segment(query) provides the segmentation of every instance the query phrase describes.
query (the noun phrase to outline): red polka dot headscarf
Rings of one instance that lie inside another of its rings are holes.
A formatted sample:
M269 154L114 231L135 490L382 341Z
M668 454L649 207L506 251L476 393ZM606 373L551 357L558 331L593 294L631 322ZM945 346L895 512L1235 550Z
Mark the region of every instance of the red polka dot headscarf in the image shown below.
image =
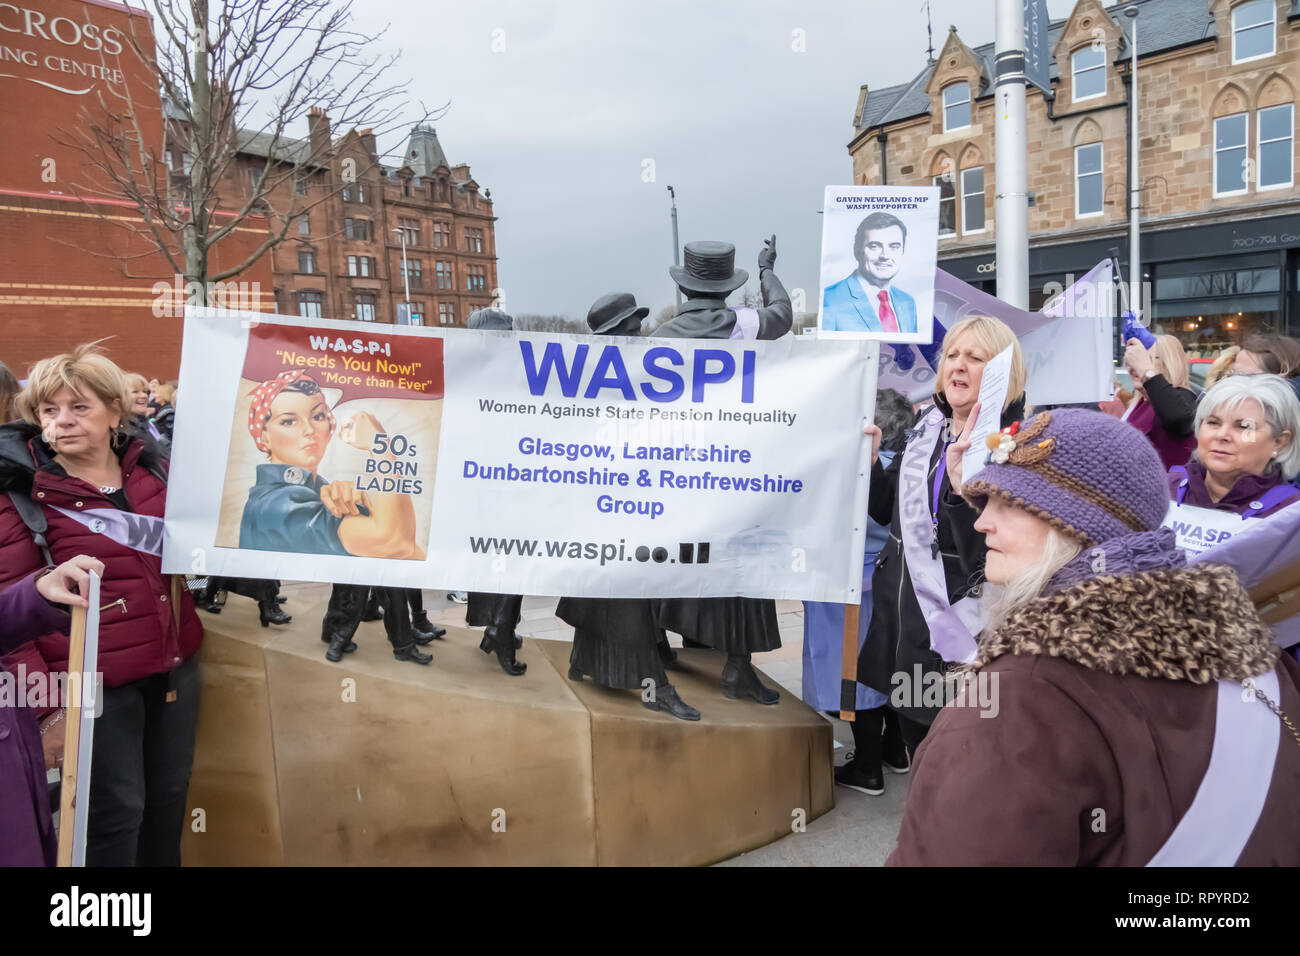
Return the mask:
M304 370L299 369L280 373L275 377L260 384L252 390L248 426L249 432L259 450L268 454L270 450L265 438L265 431L271 416L271 404L282 391L300 382L308 382L310 386L293 390L301 391L305 394L315 394L319 392L319 384ZM333 434L336 424L333 412L329 411L330 432Z

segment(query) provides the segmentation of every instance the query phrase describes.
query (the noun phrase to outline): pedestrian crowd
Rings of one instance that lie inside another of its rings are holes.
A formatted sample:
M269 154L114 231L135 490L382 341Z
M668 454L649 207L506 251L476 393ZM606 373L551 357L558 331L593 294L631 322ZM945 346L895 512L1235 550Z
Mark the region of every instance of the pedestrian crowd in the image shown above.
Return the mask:
M1128 343L1123 358L1134 388L1102 409L1034 407L1016 334L997 318L973 314L952 326L940 345L933 396L917 405L892 390L877 393L875 421L863 429L872 460L852 721L853 751L834 775L838 784L872 796L885 792L885 771L912 776L894 864L1300 864L1300 663L1279 642L1232 568L1212 561L1190 561L1166 521L1173 508L1233 514L1247 526L1293 519L1300 493L1300 343L1278 335L1251 335L1215 362L1202 395L1190 387L1187 357L1173 335ZM105 690L95 732L87 846L88 865L178 865L199 712L198 651L204 635L197 609L219 615L231 593L257 601L261 626L288 624L277 582L163 574L159 549L104 529L106 511L162 527L178 387L122 370L92 344L35 363L23 387L0 365L0 668L7 675L44 675L68 669L68 608L84 605L88 572L102 575L99 660ZM643 693L644 705L684 720L701 719L668 679L677 659L666 633L724 654L721 693L770 707L780 700L751 664L751 655L781 646L774 601L743 598L631 600L563 598L556 613L576 629L568 679ZM46 771L60 766L64 709L51 699L42 707L0 707L0 864L52 864L55 842ZM748 279L727 243L691 243L672 275L687 300L657 336L777 339L793 324L789 299L775 274L775 238L759 257L762 308L732 310L724 299ZM329 662L355 651L358 623L382 618L396 659L428 665L427 645L446 634L430 621L419 590L336 584L321 629ZM832 716L847 706L840 674L845 606L809 603L805 606L802 693L807 704ZM470 593L466 622L485 628L481 646L509 676L522 677L519 595ZM984 469L963 480L986 364L1010 346L1009 386ZM637 335L647 311L625 292L596 301L587 319L594 334ZM316 400L300 377L262 384L264 420L249 420L256 441L282 401ZM507 313L484 309L470 317L470 328L512 329Z

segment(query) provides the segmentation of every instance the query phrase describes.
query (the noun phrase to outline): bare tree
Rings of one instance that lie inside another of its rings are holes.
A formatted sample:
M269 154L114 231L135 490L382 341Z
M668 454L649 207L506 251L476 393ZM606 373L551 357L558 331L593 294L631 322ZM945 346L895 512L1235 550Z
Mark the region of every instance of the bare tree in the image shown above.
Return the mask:
M653 334L661 326L673 318L676 313L676 308L670 305L662 308L644 321L642 327L641 334L648 336Z
M405 84L390 79L396 58L373 53L387 29L369 35L354 28L351 0L149 0L156 34L152 41L134 16L123 57L133 56L147 68L163 100L164 142L185 152L185 175L172 175L141 122L142 111L157 105L134 103L127 82L99 95L97 115L85 115L71 143L85 155L93 182L75 184L74 190L91 205L98 198L129 199L141 222L112 221L145 240L148 256L161 252L175 271L199 288L206 304L209 284L235 276L283 241L295 220L346 185L331 172L332 142L291 139L285 132L319 108L341 129L366 124L378 139L410 123ZM211 249L255 217L266 217L269 231L247 255L217 271L209 266ZM235 192L228 187L238 153L255 137L267 160L248 187ZM323 187L309 191L299 185L314 174ZM421 107L414 121L426 121L432 114Z
M514 327L517 331L540 332L575 333L588 333L590 329L585 321L558 314L545 315L535 314L521 314L515 316Z

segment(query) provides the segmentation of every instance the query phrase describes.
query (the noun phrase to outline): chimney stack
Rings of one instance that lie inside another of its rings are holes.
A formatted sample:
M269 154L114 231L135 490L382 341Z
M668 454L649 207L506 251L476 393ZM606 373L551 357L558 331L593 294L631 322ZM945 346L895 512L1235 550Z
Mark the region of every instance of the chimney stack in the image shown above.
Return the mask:
M372 158L377 158L376 138L372 128L366 128L359 131L358 134L362 144Z
M328 153L331 146L331 136L329 119L325 111L319 107L312 107L309 112L309 144L313 159L322 160Z

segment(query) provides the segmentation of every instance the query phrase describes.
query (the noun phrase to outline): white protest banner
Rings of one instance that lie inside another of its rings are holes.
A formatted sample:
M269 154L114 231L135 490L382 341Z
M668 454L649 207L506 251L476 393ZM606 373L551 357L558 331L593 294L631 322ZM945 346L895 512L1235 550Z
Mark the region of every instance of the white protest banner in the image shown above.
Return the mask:
M987 443L989 436L1000 430L1002 412L1007 400L1013 353L1013 346L1008 346L986 364L981 380L979 395L980 413L973 427L971 438L971 446L962 456L962 482L968 481L985 467L990 453Z
M1235 513L1172 503L1162 524L1174 531L1178 546L1190 556L1211 550L1246 529L1250 521ZM1258 523L1263 519L1252 519Z
M940 193L939 187L829 186L825 189L818 334L828 338L866 338L889 342L927 344L931 342Z
M1090 403L1110 400L1114 391L1114 288L1112 260L1107 258L1045 305L1041 314L1053 321L1019 335L1025 353L1028 376L1027 393L1034 405Z
M195 398L177 418L162 563L169 572L586 597L749 596L857 603L860 598L862 552L869 450L860 430L874 412L874 345L793 337L756 342L579 336L383 326L187 309L180 389Z
M1026 392L1030 404L1067 404L1100 402L1112 397L1113 363L1111 338L1113 334L1111 261L1105 260L1048 304L1054 314L1033 313L1013 307L941 270L936 271L932 343L928 345L890 344L881 345L879 387L896 389L915 402L927 401L933 393L943 337L958 322L971 315L991 315L1006 323L1019 337L1028 373Z

